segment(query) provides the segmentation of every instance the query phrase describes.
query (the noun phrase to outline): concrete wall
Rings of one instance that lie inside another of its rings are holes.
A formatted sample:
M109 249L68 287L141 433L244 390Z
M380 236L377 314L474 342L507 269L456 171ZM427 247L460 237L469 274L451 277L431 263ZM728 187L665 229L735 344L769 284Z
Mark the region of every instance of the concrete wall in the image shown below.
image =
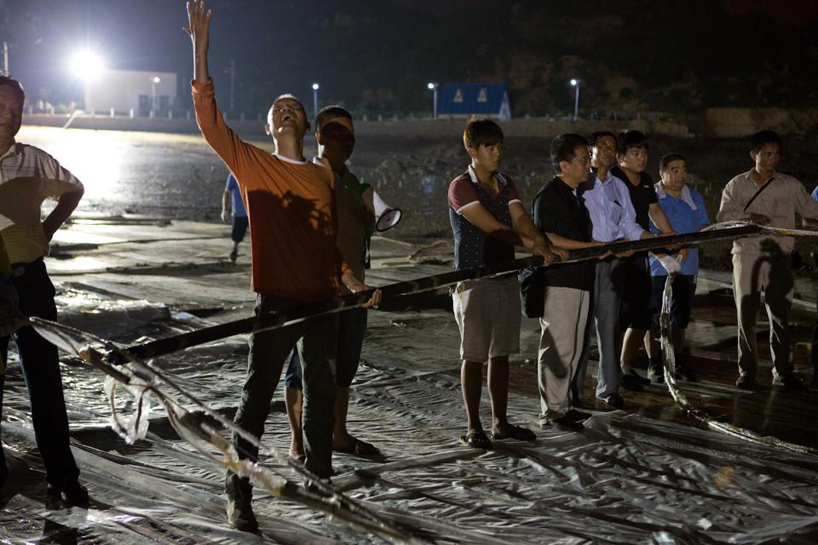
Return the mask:
M685 125L666 122L638 120L617 122L597 121L550 121L546 119L517 119L500 123L507 137L552 137L561 133L572 132L586 135L599 130L619 131L628 128L640 130L648 134L659 134L677 137L688 137L693 136ZM461 139L466 120L452 120L355 121L356 133L364 136L395 135L411 137L444 136ZM109 117L98 115L93 117L87 116L76 116L71 123L72 128L99 130L126 130L175 133L199 133L194 119L143 118ZM245 138L266 138L263 128L264 120L227 120L230 127ZM24 115L23 123L30 125L53 126L64 126L69 117L34 114Z

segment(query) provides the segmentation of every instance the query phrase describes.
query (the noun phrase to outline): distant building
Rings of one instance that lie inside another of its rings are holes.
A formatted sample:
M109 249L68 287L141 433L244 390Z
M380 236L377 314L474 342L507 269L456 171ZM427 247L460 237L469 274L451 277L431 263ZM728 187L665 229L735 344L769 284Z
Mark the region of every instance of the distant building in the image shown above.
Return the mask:
M151 110L157 111L168 111L177 96L177 73L168 72L107 70L99 78L86 81L84 91L85 110L99 113L108 112L112 109L119 114L128 114L132 109L135 116L148 116Z
M440 102L438 112L438 116L465 117L476 115L498 118L503 121L511 118L511 108L505 83L490 83L469 83L447 84L442 85Z

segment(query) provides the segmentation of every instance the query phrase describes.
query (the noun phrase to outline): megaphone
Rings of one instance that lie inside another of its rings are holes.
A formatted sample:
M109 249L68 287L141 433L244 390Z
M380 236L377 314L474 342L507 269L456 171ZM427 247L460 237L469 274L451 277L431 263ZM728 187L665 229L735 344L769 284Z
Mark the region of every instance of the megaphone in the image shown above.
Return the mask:
M375 226L377 231L382 232L389 230L398 224L402 216L402 211L398 208L391 207L377 194L370 185L361 196L367 209L375 216Z

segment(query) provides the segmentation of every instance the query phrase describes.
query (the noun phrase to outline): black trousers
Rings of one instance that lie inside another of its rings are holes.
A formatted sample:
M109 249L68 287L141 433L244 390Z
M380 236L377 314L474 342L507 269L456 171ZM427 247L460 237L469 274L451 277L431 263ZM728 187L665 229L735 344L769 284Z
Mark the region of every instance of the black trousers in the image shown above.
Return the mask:
M46 472L46 479L48 483L61 488L76 481L80 474L69 445L69 430L60 372L57 348L45 340L30 327L23 327L17 331L13 337L20 355L22 369L29 395L36 441ZM27 267L25 274L11 279L19 295L19 308L24 315L56 321L57 313L54 299L55 291L42 260ZM7 481L8 472L4 457L0 451L0 486ZM0 339L0 355L6 360L9 336ZM4 377L0 375L0 411L2 409Z

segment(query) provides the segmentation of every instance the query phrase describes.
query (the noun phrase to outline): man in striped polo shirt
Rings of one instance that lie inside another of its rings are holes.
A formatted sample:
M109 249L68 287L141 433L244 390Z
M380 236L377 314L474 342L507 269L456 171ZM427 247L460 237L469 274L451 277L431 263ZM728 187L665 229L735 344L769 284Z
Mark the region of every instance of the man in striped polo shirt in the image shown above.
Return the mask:
M503 134L501 128L490 119L471 119L463 134L464 145L472 161L467 170L451 182L448 193L449 215L454 237L455 269L460 270L514 260L514 246L525 246L550 263L554 258L550 245L536 228L523 206L514 182L499 171L503 155ZM519 440L535 440L535 435L531 430L510 424L507 417L508 377L508 355L519 353L519 338L521 323L520 287L515 273L508 275L459 283L453 290L454 313L461 335L461 384L468 420L467 433L459 439L467 446L486 449L491 447L491 442L483 430L478 413L482 387L482 365L488 359L488 385L492 411L491 433L494 439L513 438ZM568 254L562 250L554 250L565 259Z
M49 278L43 258L48 252L50 241L54 234L75 209L83 196L83 185L47 153L37 148L14 141L20 128L25 95L23 88L16 80L0 75L0 227L10 263L11 281L19 296L19 308L23 314L55 321L57 317L54 287ZM45 467L48 495L64 498L68 503L83 504L88 502L88 492L78 481L79 471L69 445L69 429L63 393L57 348L29 327L23 327L14 336L30 398L33 424L37 443ZM41 205L47 197L55 198L58 204L46 218L41 221ZM5 359L9 336L0 340L0 351ZM4 471L0 476L0 486L6 478Z

